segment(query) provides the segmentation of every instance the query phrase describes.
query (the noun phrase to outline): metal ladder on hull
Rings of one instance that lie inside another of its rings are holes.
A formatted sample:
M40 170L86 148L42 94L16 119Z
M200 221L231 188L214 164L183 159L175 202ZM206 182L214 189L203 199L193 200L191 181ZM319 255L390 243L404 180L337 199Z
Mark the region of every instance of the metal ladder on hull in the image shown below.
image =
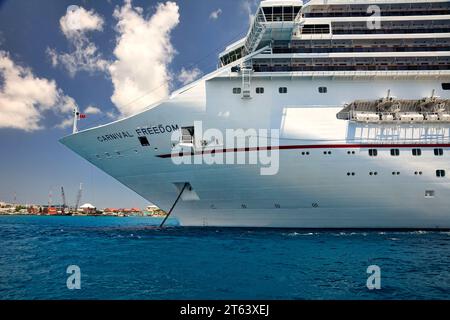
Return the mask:
M253 71L252 64L247 61L245 61L242 66L241 68L242 76L242 99L251 99L251 75Z

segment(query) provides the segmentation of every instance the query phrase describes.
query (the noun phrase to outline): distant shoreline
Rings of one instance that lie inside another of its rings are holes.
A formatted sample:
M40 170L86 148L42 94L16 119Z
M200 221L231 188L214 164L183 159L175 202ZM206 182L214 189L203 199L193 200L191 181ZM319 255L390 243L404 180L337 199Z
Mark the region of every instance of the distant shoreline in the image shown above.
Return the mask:
M0 213L0 216L4 216L19 217L17 216L25 217L29 216L29 217L33 216L46 217L114 217L121 218L126 217L147 218L163 218L166 216L164 215L120 215L98 214L76 214L66 215L58 214L54 215L42 214L31 214L9 213Z

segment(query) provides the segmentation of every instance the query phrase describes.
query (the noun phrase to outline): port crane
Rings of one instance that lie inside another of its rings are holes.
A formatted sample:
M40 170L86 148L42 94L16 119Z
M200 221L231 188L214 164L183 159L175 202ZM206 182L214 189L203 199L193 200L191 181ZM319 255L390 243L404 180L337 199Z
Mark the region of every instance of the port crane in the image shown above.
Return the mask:
M62 210L61 210L63 214L65 213L67 206L65 194L63 186L61 186L61 195L63 203L63 205Z

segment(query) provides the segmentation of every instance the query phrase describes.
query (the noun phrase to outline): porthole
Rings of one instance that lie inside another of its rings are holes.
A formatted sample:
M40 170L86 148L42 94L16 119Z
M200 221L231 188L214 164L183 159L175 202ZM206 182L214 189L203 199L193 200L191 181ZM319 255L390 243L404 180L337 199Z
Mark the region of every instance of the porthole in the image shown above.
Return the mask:
M441 178L445 177L446 173L445 170L436 170L436 176L440 178Z
M256 89L256 93L259 94L264 94L264 88L262 87L257 87Z
M287 87L280 87L279 89L279 93L282 94L286 94L287 92Z
M377 149L370 149L368 150L369 156L373 157L375 157L379 154L378 153Z
M233 94L241 94L241 88L233 88Z
M422 154L422 150L420 149L412 149L412 155L415 156L421 156Z
M398 149L391 149L390 154L391 152L391 156L399 156L400 154L400 150Z
M327 87L319 87L318 89L319 93L327 93Z
M443 156L443 152L444 153L442 148L438 148L434 149L434 155L437 156Z

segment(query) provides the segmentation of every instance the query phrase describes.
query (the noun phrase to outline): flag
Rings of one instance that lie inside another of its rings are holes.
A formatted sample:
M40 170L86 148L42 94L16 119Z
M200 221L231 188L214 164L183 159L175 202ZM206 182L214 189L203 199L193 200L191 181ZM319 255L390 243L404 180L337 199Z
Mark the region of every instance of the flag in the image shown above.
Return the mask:
M80 112L79 117L81 119L85 119L86 118L86 114L81 114Z

